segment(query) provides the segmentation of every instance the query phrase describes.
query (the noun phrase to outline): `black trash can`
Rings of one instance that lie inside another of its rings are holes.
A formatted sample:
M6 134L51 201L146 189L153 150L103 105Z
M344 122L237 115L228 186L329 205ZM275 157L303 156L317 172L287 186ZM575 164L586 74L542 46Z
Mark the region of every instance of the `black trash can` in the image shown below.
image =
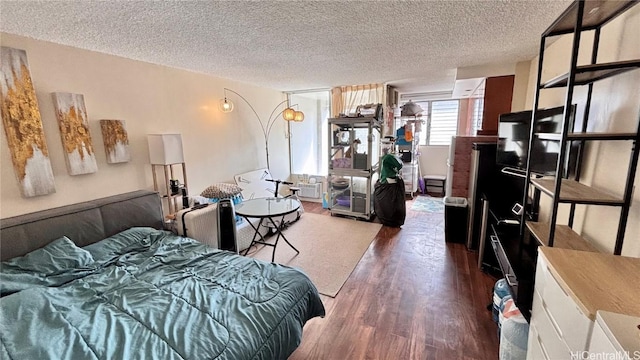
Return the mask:
M468 204L466 198L458 197L445 197L443 201L445 206L445 242L462 243L466 242L468 223Z

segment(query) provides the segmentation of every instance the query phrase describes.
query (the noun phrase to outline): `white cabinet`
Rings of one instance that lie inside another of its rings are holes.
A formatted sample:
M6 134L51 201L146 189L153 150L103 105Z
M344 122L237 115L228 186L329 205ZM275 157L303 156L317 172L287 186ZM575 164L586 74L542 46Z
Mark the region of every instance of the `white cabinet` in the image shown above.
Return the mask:
M626 354L628 359L636 359L640 358L640 325L640 317L626 315L603 311L598 311L592 335L589 343L588 352L594 357L600 354L601 358L618 359L626 359L621 355Z
M529 334L528 347L527 360L532 359L549 360L550 358L547 350L543 348L542 342L543 342L536 328L532 324L530 327Z
M590 341L589 346L589 352L605 354L614 354L621 350L615 339L611 339L607 334L601 323L597 322L596 321Z
M535 329L536 336L530 333L528 360L547 359L571 359L571 352L585 350L593 322L580 309L573 299L568 295L551 272L544 257L539 253L537 265L535 287L530 327ZM541 358L533 357L533 350L538 346L545 356ZM536 346L535 341L540 342Z
M570 359L570 350L563 336L563 330L569 329L561 329L541 298L536 294L534 297L532 312L536 314L532 319L530 324L530 328L535 328L537 335L535 339L530 338L529 341L536 340L539 344L540 349L544 355L544 359Z
M608 327L599 318L604 311L640 316L640 287L636 286L640 275L640 259L606 254L557 248L539 247L538 252L534 293L527 356L528 360L548 360L575 359L576 354L582 354L592 350L598 353L608 352L614 349L621 349L611 340L612 336L603 336ZM630 334L635 330L634 336L640 341L640 330L628 324L622 333Z

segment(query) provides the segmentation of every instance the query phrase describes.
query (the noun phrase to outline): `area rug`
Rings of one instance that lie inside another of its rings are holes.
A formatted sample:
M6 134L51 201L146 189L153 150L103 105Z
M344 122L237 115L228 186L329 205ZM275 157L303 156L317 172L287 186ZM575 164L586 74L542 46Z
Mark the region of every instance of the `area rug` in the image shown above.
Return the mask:
M411 210L421 212L444 213L444 204L442 198L436 198L425 196L419 196L415 198L411 207Z
M281 238L278 244L275 255L275 262L300 269L310 277L320 293L331 297L335 297L352 272L383 225L350 219L309 213L304 213L299 221L291 225L283 231L284 235L301 253L297 254ZM270 262L273 248L261 245L250 249L249 256L262 260ZM271 242L275 241L275 236L270 236L267 241Z

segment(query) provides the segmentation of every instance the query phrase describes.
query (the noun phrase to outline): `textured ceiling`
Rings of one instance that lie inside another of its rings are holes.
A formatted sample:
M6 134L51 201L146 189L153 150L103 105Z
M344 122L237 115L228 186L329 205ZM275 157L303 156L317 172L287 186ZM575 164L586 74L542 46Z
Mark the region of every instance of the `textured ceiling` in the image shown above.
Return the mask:
M530 59L537 53L540 34L569 4L568 0L474 1L336 1L260 1L256 2L232 1L183 2L121 1L75 1L67 2L5 1L0 2L0 31L158 64L190 70L285 91L380 82L394 82L405 88L422 84L432 89L441 83L451 87L456 68L497 63L510 63Z

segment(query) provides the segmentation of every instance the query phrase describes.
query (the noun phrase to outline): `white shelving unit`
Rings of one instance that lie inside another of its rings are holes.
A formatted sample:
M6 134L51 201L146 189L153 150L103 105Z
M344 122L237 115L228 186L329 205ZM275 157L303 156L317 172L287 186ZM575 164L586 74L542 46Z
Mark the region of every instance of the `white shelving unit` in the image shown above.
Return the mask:
M181 169L183 182L182 187L188 188L186 173L186 164L182 161L181 163L162 165L152 164L152 170L154 190L158 192L163 200L167 201L168 216L172 216L179 211L178 200L182 198L182 194L180 191L177 193L172 193L170 186L170 179L176 179L173 166L177 166ZM163 171L162 183L158 183L157 171L160 167Z
M328 170L329 178L328 185L329 207L332 215L336 214L361 218L368 220L374 215L373 202L374 185L378 177L378 169L380 154L380 143L382 122L372 117L345 117L328 119L329 129L329 159Z
M419 137L425 122L423 117L409 116L395 117L394 126L394 135L397 139L395 145L396 151L400 156L403 163L403 167L401 173L403 179L405 183L405 190L406 194L413 198L414 194L418 191L418 180L420 176L419 161ZM412 135L409 142L402 136L397 136L397 130L404 125L406 134L408 130Z

